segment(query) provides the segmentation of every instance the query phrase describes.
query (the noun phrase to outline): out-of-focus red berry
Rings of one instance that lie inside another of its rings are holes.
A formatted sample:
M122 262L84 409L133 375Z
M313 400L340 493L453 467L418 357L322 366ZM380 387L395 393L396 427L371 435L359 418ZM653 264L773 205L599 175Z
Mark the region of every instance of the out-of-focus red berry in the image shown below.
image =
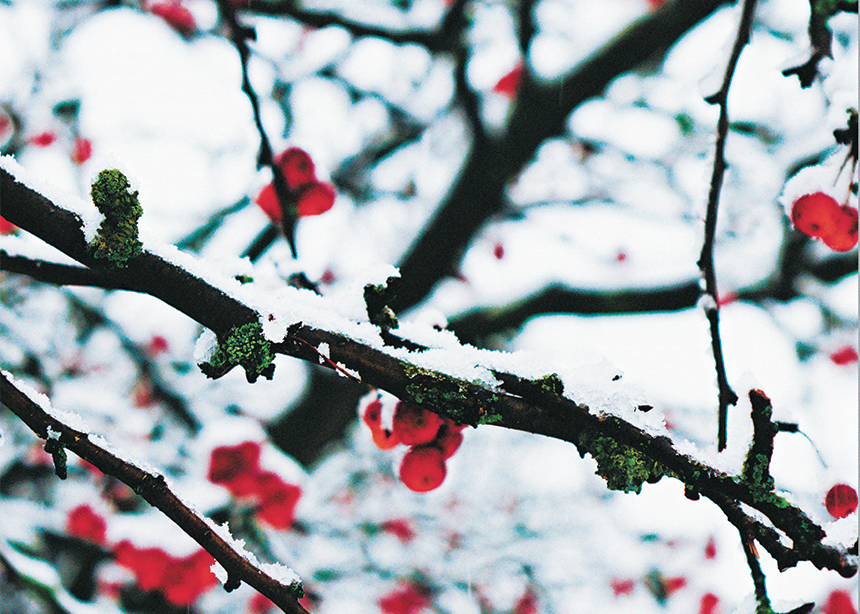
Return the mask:
M706 593L701 597L700 601L699 614L716 614L719 610L719 598L715 595L711 593Z
M717 551L716 543L713 537L710 537L707 542L705 548L704 555L706 559L713 559L716 557Z
M854 605L851 596L847 591L841 590L835 590L830 593L826 602L822 605L821 610L824 614L857 614L857 610Z
M92 157L92 142L88 139L81 137L76 137L70 156L74 163L79 165L84 163Z
M45 131L31 138L29 142L33 145L37 147L47 147L53 144L57 139L57 137L55 133L51 131Z
M844 518L857 510L858 504L858 496L856 490L848 484L836 484L829 489L825 497L825 506L829 514L837 519Z
M305 186L301 191L298 197L297 212L300 217L312 216L319 215L326 212L332 208L334 204L336 196L335 190L331 185L319 182L315 182Z
M382 523L381 528L384 532L394 535L404 544L408 543L415 537L415 533L408 520L400 518L386 521Z
M636 583L631 579L620 579L616 578L611 581L610 586L613 592L613 595L617 597L619 596L632 594Z
M99 515L88 505L80 505L71 510L68 515L66 523L66 529L69 534L92 542L101 545L105 545L106 541L106 521Z
M538 603L537 596L531 588L529 587L517 602L513 610L513 614L537 614L538 610Z
M295 191L308 184L316 182L315 167L311 157L302 149L295 147L290 147L275 160L280 168L288 186L291 190Z
M427 607L431 605L429 590L425 587L415 582L410 582L399 585L395 590L381 598L378 602L380 609L383 614L417 614Z
M288 529L294 521L295 508L301 495L301 489L297 486L284 482L275 472L263 471L258 474L256 480L256 492L260 498L260 502L257 512L257 517L274 528L281 529Z
M416 492L427 492L440 486L444 481L446 474L446 469L441 450L433 446L412 446L404 456L400 466L399 475L402 482L407 488Z
M441 420L439 416L422 408L408 405L399 401L394 412L393 429L398 436L401 442L407 445L419 445L431 442L439 431Z
M225 486L234 496L247 496L256 492L257 486L257 475L259 471L260 445L255 442L247 441L234 446L222 446L214 448L211 453L208 478L211 482Z
M162 2L157 2L150 5L149 10L154 14L160 17L183 37L188 37L196 31L197 27L195 19L189 10L178 0L167 0Z
M845 346L831 353L829 357L834 364L841 366L858 362L858 352L853 346Z
M193 554L181 559L173 558L170 563L168 570L161 588L166 598L172 603L179 606L189 606L195 603L200 596L219 581L210 569L216 560L205 550L199 550Z
M509 98L514 98L516 95L521 82L524 68L522 64L519 64L505 75L496 83L492 89L493 92L501 94Z

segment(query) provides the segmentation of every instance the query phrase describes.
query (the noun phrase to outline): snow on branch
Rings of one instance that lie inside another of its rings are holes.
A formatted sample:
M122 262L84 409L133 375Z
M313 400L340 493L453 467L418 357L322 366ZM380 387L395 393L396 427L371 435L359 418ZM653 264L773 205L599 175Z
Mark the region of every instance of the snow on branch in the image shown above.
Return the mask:
M124 268L110 270L118 282L160 299L212 330L217 338L214 352L208 359L209 375L218 376L241 364L250 382L260 375L272 377L272 355L279 353L346 372L407 402L468 425L489 424L552 437L574 444L582 456L590 453L610 488L638 492L644 482L655 482L666 476L682 481L691 500L703 495L721 507L733 523L751 527L752 534L784 569L804 560L849 577L857 573L856 559L840 548L824 545L825 531L775 491L766 468L758 465L736 476L682 453L661 429L643 419L647 406L592 399L554 372L509 353L481 350L460 344L452 332L401 327L423 350L391 346L373 323L345 317L315 293L285 286L282 292L256 291L223 274L219 277L194 258L163 247L143 245L172 256L170 261L148 250L129 260ZM52 244L87 266L101 266L86 252L79 218L33 191L0 166L0 191L7 219ZM765 515L772 528L758 522L740 507L741 503ZM757 407L757 431L767 432L768 413ZM793 542L789 550L778 537L785 535ZM155 484L154 492L161 493L162 484ZM755 445L766 443L757 435ZM612 386L609 376L603 387Z

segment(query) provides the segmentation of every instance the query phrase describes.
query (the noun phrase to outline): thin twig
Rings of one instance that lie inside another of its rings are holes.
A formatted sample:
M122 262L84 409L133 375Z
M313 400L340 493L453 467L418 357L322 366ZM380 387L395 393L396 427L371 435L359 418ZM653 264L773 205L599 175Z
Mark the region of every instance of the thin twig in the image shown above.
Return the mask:
M712 303L705 308L709 324L718 382L719 394L718 435L718 450L725 449L727 442L727 426L728 406L736 404L738 397L728 384L723 357L719 329L719 302L713 254L720 194L726 167L724 155L729 126L727 103L729 88L743 47L749 42L756 0L745 0L736 38L720 89L714 94L705 99L708 103L719 105L720 113L718 121L714 163L709 192L705 224L704 241L698 265L705 280L705 291Z
M47 411L11 382L4 373L0 372L0 391L4 405L14 413L40 438L56 440L62 448L68 449L106 474L114 477L130 487L154 507L158 509L215 558L228 573L228 585L238 586L238 581L244 581L269 599L288 614L309 614L298 602L296 595L300 588L285 585L273 578L237 551L213 530L212 526L183 502L167 485L163 476L148 472L118 457L92 441L87 433L74 429Z
M293 206L294 198L279 165L275 163L273 151L262 122L259 100L250 82L248 66L251 51L246 41L255 37L254 30L238 23L234 4L228 0L218 0L219 13L227 28L230 40L239 53L242 70L242 91L247 95L252 107L255 125L260 136L260 148L258 156L258 166L267 166L271 169L273 176L272 184L282 212L281 227L290 249L293 258L298 258L295 243L295 228L297 216Z

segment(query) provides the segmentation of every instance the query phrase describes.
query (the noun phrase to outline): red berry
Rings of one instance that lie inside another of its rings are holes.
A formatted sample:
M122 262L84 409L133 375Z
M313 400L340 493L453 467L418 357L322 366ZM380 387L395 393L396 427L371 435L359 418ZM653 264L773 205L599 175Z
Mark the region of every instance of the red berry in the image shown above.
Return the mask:
M858 362L858 352L853 346L845 346L830 354L830 360L835 364L840 366Z
M523 64L518 64L517 66L499 80L492 89L493 92L498 93L510 98L515 97L521 81L523 73Z
M494 248L494 254L495 258L500 260L504 258L505 253L503 244L500 241L495 243Z
M295 147L291 147L284 152L277 158L276 162L279 166L289 188L294 191L308 184L316 181L314 162L304 150Z
M825 506L827 510L833 517L838 519L846 517L857 510L858 504L858 496L856 490L852 487L846 484L837 484L830 488L825 497Z
M70 511L67 520L66 527L69 534L92 542L97 544L104 545L106 541L106 521L100 516L88 505L80 505Z
M15 233L17 230L17 226L9 222L4 218L0 215L0 235L6 235Z
M89 160L92 155L92 143L89 139L78 137L75 141L74 146L70 155L73 162L79 165Z
M706 593L701 597L700 603L699 614L715 614L718 612L719 598L715 595L711 593Z
M273 184L270 183L263 188L254 201L274 223L279 223L282 218L282 213L280 205L275 192Z
M150 5L150 11L161 18L181 35L187 37L194 33L197 27L193 16L189 10L181 4L180 0L168 0Z
M716 557L717 551L716 543L713 537L709 537L707 544L706 542L705 550L704 554L706 559L713 559Z
M843 590L833 590L820 610L825 614L857 614L857 610L854 606L850 594Z
M319 215L326 212L331 209L334 204L336 196L335 190L331 185L318 182L314 182L304 187L301 191L298 197L297 212L300 217Z
M50 131L46 131L35 136L30 139L30 143L38 147L48 147L56 141L57 137L54 133Z
M408 450L401 463L399 474L401 480L406 487L416 492L427 492L440 486L446 477L446 469L441 450L433 446L414 446Z
M462 443L463 437L461 430L452 425L443 422L438 432L436 437L433 441L433 445L439 448L442 452L443 459L446 460L454 454Z
M423 610L431 604L430 597L430 591L423 585L413 582L406 584L402 584L394 591L381 598L378 602L379 608L383 614L417 614Z
M208 478L212 483L224 485L234 496L248 496L257 491L257 476L259 472L260 445L251 441L232 446L220 446L211 451Z
M431 442L436 436L441 425L441 420L439 416L422 408L408 405L399 401L394 412L393 429L401 442L407 445L419 445Z
M166 597L171 603L181 606L189 606L196 602L199 597L217 582L217 578L210 569L216 560L205 550L199 550L193 554L181 559L173 558L170 563L167 574L161 587Z
M821 192L801 196L793 203L791 215L792 223L802 232L813 238L821 239L829 247L837 251L847 251L851 249L857 244L858 236L858 215L857 210L847 205L841 205L832 197Z
M381 418L382 404L378 399L371 402L365 409L363 416L363 420L370 429L372 434L373 441L377 447L383 450L387 450L396 446L400 441L398 436L394 432L384 428L381 423Z
M257 517L275 528L282 529L288 528L293 524L295 508L301 495L301 489L297 486L284 482L276 473L265 471L258 474L256 478L256 493L260 496L261 502L257 510Z
M832 236L828 237L822 236L822 240L832 249L835 251L843 252L851 250L858 243L858 211L847 205L842 205L839 210L839 215L836 221L836 230Z
M627 595L632 593L635 585L633 579L620 579L616 578L611 581L610 586L612 588L614 596Z

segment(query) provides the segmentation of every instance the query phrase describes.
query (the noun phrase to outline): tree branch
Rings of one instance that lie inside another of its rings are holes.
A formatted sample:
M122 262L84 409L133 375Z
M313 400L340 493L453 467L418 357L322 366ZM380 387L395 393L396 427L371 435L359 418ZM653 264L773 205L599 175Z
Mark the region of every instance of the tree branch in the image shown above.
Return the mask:
M228 583L237 587L239 581L244 581L269 599L288 614L308 614L298 602L296 594L301 587L285 585L274 579L236 550L214 531L212 525L187 506L167 485L163 476L146 471L125 460L121 459L89 439L89 434L72 428L44 409L12 383L4 373L0 371L0 391L4 405L14 413L41 439L59 441L58 445L73 452L105 473L118 479L130 487L154 507L158 509L214 557L228 572Z
M727 428L728 406L736 404L738 398L728 383L723 359L719 329L719 302L713 254L720 194L726 168L724 155L729 126L727 103L729 89L741 52L749 40L756 0L744 0L741 18L737 34L719 91L705 99L708 103L719 105L720 113L718 121L714 163L710 185L705 223L705 233L703 245L698 265L705 280L705 291L712 301L705 310L709 323L719 391L718 430L718 450L724 450L727 444Z
M724 4L727 0L674 0L633 24L561 80L553 83L539 83L528 69L524 72L510 120L503 136L475 143L456 183L435 215L399 265L404 287L391 306L397 312L404 311L423 300L439 280L454 273L462 253L475 233L488 218L503 209L505 186L533 156L540 144L550 137L563 133L566 119L572 110L587 99L599 95L616 76L633 69L648 58L667 49L687 31Z
M856 573L856 561L840 550L820 543L826 534L801 511L771 491L743 478L730 476L678 452L667 437L653 435L616 416L593 412L587 405L572 400L576 390L564 391L562 381L554 374L535 380L504 372L486 361L502 359L502 355L486 354L474 366L492 374L499 383L494 385L471 381L421 366L422 352L409 352L384 346L376 333L358 339L298 322L292 324L283 340L268 349L319 365L321 343L329 349L325 366L340 365L358 374L362 382L387 391L405 402L419 406L467 425L489 424L544 435L573 443L581 453L612 462L623 459L651 459L648 474L637 482L652 481L666 475L679 479L693 491L709 495L715 493L744 503L764 514L776 527L791 538L798 560L808 560L820 568L833 569L848 577ZM221 331L231 331L245 324L260 322L260 314L214 287L147 251L128 261L128 266L113 273L117 278L171 304L205 326L218 326ZM87 264L94 265L84 246L77 217L57 207L11 177L6 171L0 168L0 194L8 220L46 240L51 238ZM141 284L133 281L139 274L146 278ZM637 409L617 407L618 412Z

